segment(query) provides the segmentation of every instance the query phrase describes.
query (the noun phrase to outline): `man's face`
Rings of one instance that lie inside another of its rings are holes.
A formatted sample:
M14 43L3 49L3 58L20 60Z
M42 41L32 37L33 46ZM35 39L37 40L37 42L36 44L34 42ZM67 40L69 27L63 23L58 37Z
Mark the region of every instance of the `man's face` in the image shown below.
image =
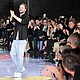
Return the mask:
M40 21L38 20L36 20L36 24L39 25L40 25Z
M70 21L68 24L69 28L71 28L71 30L74 26L75 25L74 22Z
M24 13L26 12L26 9L24 5L20 5L19 8L20 15L22 13Z
M47 20L44 20L43 23L44 26L47 26L48 22L47 24Z
M80 30L80 21L78 24L77 22L77 26Z

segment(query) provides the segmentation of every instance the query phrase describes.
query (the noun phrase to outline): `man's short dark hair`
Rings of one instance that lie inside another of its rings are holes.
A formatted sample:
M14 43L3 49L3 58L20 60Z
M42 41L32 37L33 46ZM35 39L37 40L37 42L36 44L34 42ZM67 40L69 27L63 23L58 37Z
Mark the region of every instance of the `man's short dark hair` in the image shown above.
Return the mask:
M80 65L80 48L70 49L71 48L67 49L66 49L62 51L62 58L65 58L65 56L70 56L68 55L73 56L76 58L74 59L78 59L77 60Z
M76 69L79 65L79 64L75 56L71 55L68 55L64 57L62 61L63 62L63 66L67 68L71 71L75 71Z
M21 3L20 5L24 5L25 7L25 9L27 9L27 5L25 3Z

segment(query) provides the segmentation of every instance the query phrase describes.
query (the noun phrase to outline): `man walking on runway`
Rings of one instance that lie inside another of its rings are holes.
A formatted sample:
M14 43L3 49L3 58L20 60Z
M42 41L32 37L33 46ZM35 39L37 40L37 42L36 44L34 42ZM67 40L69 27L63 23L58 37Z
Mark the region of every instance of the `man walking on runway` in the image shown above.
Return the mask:
M20 3L19 10L19 16L15 15L14 11L10 10L11 17L10 21L11 20L14 18L16 20L15 25L15 29L13 34L12 37L13 40L10 53L12 59L16 66L16 70L14 74L14 77L21 77L22 75L22 73L25 69L23 65L24 53L26 45L27 40L26 42L27 38L27 28L29 21L29 17L26 13L27 9L27 5L23 3L21 5Z

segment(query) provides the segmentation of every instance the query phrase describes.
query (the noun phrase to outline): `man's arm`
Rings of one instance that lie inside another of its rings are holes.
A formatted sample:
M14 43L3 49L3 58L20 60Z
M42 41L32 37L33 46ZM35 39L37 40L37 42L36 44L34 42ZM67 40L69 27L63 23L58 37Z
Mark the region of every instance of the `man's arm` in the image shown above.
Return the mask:
M14 12L15 11L10 10L11 18L15 18L17 21L21 23L22 19L16 16Z

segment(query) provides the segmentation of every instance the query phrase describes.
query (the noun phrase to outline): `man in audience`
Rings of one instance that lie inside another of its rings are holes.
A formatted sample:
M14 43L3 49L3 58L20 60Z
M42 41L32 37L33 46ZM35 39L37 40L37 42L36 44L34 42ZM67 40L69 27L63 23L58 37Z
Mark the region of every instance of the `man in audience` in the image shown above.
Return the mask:
M65 49L62 53L66 56L64 56L62 62L64 68L66 72L70 74L73 78L73 80L80 80L80 59L79 61L80 56L80 52L78 48L76 49L74 49L65 51ZM65 54L66 52L66 55Z
M73 49L79 47L80 45L80 39L77 34L73 33L75 34L71 34L68 38L67 41L67 45L71 46Z
M70 48L65 48L64 46L62 50L62 63L66 59L64 57L68 55L74 56L75 58L77 58L77 60L80 65L80 60L79 59L80 59L80 50L79 50L80 48L79 48L79 45L80 45L80 38L78 37L78 35L75 34L72 34L68 37L68 39L67 39L67 45L66 46L70 46ZM62 71L58 70L57 67L54 66L49 66L48 65L44 67L47 69L47 71L42 71L42 74L46 76L45 74L46 72L47 76L51 76L53 78L53 75L50 75L50 74L55 73L55 74L58 80L61 80L61 78L62 78L62 80L66 80L64 79L64 75L62 75ZM77 69L79 69L79 67L76 69L77 71L75 71L75 69L74 69L74 74L75 74L75 76L73 76L75 78L76 75L77 75L77 72L79 73ZM48 75L48 71L50 73L49 75ZM68 63L66 63L68 65ZM50 71L52 72L50 73ZM67 72L66 70L65 71ZM73 75L73 74L70 74ZM63 77L60 76L63 76ZM76 79L73 79L76 80ZM62 69L62 68L61 68ZM68 72L69 73L69 72Z
M45 76L52 77L53 79L54 80L54 77L55 77L59 80L68 80L65 78L65 74L63 73L63 69L72 76L69 78L73 78L73 80L80 80L80 59L79 61L80 57L80 53L79 48L75 48L77 49L67 49L63 50L62 54L64 55L62 58L62 67L64 67L60 69L59 67L53 66L47 66L49 65L45 66L46 71L45 69L45 72L43 69L42 74ZM55 75L56 76L54 76L54 75Z

